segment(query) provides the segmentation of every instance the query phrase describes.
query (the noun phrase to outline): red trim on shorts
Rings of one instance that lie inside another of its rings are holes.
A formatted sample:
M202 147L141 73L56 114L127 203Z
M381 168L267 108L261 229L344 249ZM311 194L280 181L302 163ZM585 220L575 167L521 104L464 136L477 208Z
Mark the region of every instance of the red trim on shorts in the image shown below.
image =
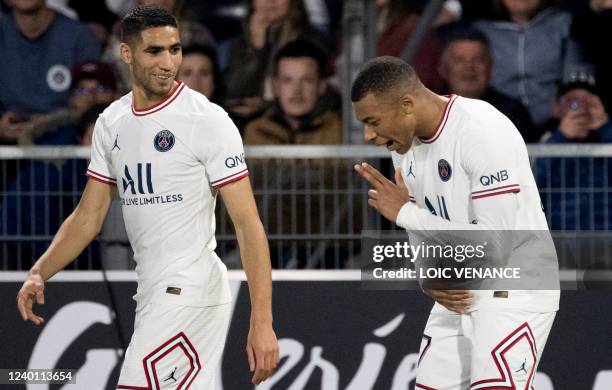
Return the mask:
M155 364L164 357L177 348L181 348L184 354L188 357L190 364L190 368L185 375L183 379L175 389L180 390L187 379L194 369L193 359L181 342L177 342L174 346L170 348L151 362L152 369L153 373L153 377L155 381L156 386L160 389L160 386L156 369Z
M213 185L213 188L218 189L223 187L229 184L240 180L244 178L249 176L249 172L247 171L242 174L242 175L232 178L232 179L222 183L215 185Z
M147 365L151 357L178 339L182 339L173 346L152 361L151 362L151 368L156 387L160 387L155 366L156 363L172 351L178 347L182 349L184 353L189 360L190 364L190 368L176 389L181 390L187 379L195 369L193 357L189 353L185 347L184 344L188 346L195 358L195 362L197 366L196 372L191 380L186 385L185 390L189 389L192 383L195 379L202 368L197 351L186 335L182 332L181 332L169 339L146 356L142 360L147 383L149 387L143 389L150 390L151 388L151 377Z
M166 96L160 101L148 107L141 109L135 108L133 101L131 107L134 115L138 116L142 116L151 114L159 111L167 106L171 103L177 98L184 88L185 84L181 81L177 79L177 83ZM155 109L152 111L150 110Z
M195 356L196 362L198 369L196 373L193 377L191 381L187 384L185 389L188 389L197 376L197 375L202 368L202 366L200 362L199 356L196 349L194 347L189 339L186 335L183 335L186 342L189 347L193 352Z
M449 99L446 105L441 118L440 119L433 136L426 138L420 138L421 142L428 144L434 142L438 139L442 132L448 120L450 114L450 110L453 104L457 97L455 94L449 96Z
M118 389L122 389L139 390L150 390L150 387L133 386L125 385L118 385L114 388Z
M470 389L477 385L487 383L498 383L495 385L481 387L477 390L493 389L497 389L501 387L510 390L517 390L513 380L510 367L505 359L504 354L523 338L526 338L531 348L534 361L529 374L526 385L525 390L528 390L532 379L537 362L537 353L535 344L535 338L527 322L525 322L506 337L490 352L500 374L501 374L501 378L495 379L488 379L475 382L470 385ZM500 356L506 370L510 374L510 378L511 387L508 387L506 383L508 379L505 374L497 357L496 356L496 352L511 338L517 334L524 329L527 331L500 352ZM534 343L531 342L532 338Z
M415 385L416 388L424 390L436 390L435 388L424 385L417 382Z

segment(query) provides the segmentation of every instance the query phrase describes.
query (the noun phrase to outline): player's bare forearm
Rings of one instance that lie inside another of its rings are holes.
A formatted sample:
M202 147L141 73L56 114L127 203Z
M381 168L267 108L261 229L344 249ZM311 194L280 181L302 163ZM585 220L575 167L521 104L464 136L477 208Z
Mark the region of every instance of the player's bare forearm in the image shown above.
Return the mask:
M272 306L271 308L272 294L271 269L269 257L269 251L267 243L267 239L261 222L257 219L240 228L236 227L237 238L239 243L243 267L247 276L252 307L251 316L251 323L272 324Z
M249 180L246 178L223 187L220 191L235 228L240 249L244 269L247 276L251 301L251 318L246 350L250 369L253 373L252 384L259 384L270 376L279 363L279 352L277 339L272 326L272 293L271 270L268 245L265 233L257 211Z
M62 224L49 247L33 266L29 273L40 275L45 281L62 269L79 255L96 236L100 230L114 194L114 187L90 180L77 207Z
M32 322L38 325L43 323L44 319L33 312L33 304L44 304L44 289L45 281L62 269L70 262L79 255L100 230L116 189L105 184L89 180L85 190L78 205L70 216L63 223L46 252L38 259L30 271L17 296L17 307L23 320Z
M252 307L251 322L272 324L272 311L271 306L272 294L271 271L269 256L269 250L266 235L257 211L249 180L244 179L221 188L221 193L235 228L244 269L247 276Z
M62 269L81 253L98 232L94 224L87 220L75 210L62 224L49 247L33 266L30 272L40 274L45 281Z

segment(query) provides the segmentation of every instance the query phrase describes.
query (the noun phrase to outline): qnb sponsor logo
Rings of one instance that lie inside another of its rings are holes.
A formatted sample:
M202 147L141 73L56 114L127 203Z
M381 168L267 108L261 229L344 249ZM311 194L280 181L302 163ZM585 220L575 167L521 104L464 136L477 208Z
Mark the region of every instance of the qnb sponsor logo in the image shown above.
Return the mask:
M132 195L141 194L154 194L152 179L152 164L148 163L144 164L144 171L142 163L138 163L136 170L136 179L135 181L127 165L124 166L124 175L122 179L123 185L123 189L124 195L129 189ZM145 184L146 186L146 192L145 192Z
M494 173L496 174L484 175L480 177L480 182L483 186L487 186L502 182L508 180L509 176L507 170L501 170L501 171Z
M246 154L242 153L240 155L227 157L225 160L225 164L227 168L234 168L240 165L246 164L245 163L245 155Z

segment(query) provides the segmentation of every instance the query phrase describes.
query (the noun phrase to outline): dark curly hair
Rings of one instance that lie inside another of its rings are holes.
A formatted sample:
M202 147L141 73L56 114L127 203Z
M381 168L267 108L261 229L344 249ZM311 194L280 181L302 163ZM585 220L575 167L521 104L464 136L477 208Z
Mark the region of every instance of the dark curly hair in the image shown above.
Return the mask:
M135 8L124 17L121 23L121 42L130 42L137 38L140 38L140 33L144 30L151 28L169 26L178 28L178 23L175 17L168 11L158 6L152 5L145 6L140 6Z

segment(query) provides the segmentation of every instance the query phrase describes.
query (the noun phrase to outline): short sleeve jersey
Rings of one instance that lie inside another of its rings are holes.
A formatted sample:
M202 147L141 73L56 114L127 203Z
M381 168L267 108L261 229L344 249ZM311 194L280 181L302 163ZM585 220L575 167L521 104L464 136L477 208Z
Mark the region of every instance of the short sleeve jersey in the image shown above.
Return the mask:
M139 289L136 299L139 305L148 298L152 287L162 285L200 285L209 281L208 291L204 299L209 304L219 304L230 299L224 281L213 281L210 274L225 275L224 267L214 253L216 244L214 211L217 190L223 186L248 176L242 142L239 132L224 110L179 81L162 102L143 110L133 108L131 92L107 108L96 122L92 143L91 160L87 174L92 179L117 186L128 236L133 249L139 283Z
M429 139L415 139L410 151L402 155L392 152L393 164L401 167L404 180L410 191L411 202L441 218L460 223L478 223L479 216L474 213L474 203L481 199L510 194L516 197L518 209L510 211L516 214L515 226L504 228L510 230L538 231L549 230L529 161L526 145L517 129L510 120L489 104L483 101L451 95L435 132ZM547 291L524 292L524 298L515 300L515 306L525 308L533 306L535 310L556 310L558 306L558 291ZM546 256L553 256L556 265L556 254L553 247L552 252L542 254Z

